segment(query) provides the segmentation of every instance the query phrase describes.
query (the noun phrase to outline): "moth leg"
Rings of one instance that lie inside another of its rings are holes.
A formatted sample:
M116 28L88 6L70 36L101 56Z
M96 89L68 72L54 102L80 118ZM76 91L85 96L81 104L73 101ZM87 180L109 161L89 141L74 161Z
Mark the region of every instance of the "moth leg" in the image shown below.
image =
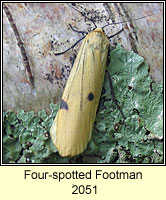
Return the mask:
M123 31L124 31L123 27L122 29L113 35L109 36L108 39L112 38L117 35L121 33Z
M85 31L79 31L73 28L71 24L69 23L70 28L75 32L85 34L89 33Z
M110 75L108 71L107 71L109 82L111 91L111 95L113 99L114 104L115 103L121 114L125 121L125 119L126 119L117 101L115 95L113 88L112 80Z
M76 46L81 40L85 38L85 36L84 36L80 39L69 48L66 50L62 52L58 53L54 53L54 55L57 55L55 56L60 55L61 55L65 53Z

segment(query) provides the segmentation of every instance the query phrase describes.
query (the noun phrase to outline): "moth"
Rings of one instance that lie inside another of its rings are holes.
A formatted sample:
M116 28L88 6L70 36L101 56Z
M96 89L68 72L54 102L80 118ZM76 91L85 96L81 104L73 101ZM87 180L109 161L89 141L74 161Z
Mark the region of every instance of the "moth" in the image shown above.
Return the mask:
M98 106L102 88L107 60L109 41L102 29L97 28L87 35L84 40L81 46L72 69L65 88L63 93L61 102L60 107L52 126L50 131L52 140L61 156L74 156L79 154L86 149L87 145L91 138L93 125L95 120L97 108Z
M102 28L97 28L89 33L85 37L81 38L84 39L81 46L72 69L65 88L63 93L62 98L59 109L50 130L51 137L54 144L58 150L59 154L64 157L69 156L75 156L83 152L87 147L87 145L90 140L92 135L92 131L95 119L100 97L106 69L108 51L109 47L109 38L105 34ZM122 30L117 33L110 37L113 37L121 32ZM111 79L110 82L110 87L112 87L111 84ZM124 117L123 113L121 112L122 116Z

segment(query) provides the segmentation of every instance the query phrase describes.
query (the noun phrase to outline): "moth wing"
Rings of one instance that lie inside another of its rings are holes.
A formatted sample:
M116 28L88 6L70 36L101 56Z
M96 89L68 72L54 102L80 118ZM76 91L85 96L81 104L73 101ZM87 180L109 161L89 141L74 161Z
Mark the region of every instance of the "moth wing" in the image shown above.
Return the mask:
M105 35L97 32L90 32L84 40L82 44L74 65L68 80L63 94L62 99L61 105L51 129L51 134L53 141L57 148L61 156L74 156L84 151L87 145L91 138L92 130L95 118L101 92L104 77L107 58L108 48L109 42ZM56 141L55 138L55 130L56 132Z

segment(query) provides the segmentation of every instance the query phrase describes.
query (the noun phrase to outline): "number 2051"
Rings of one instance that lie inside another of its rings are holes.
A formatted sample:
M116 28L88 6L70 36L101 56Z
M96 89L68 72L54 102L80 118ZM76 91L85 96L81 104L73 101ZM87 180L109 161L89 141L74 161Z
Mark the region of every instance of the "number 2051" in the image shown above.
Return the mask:
M96 186L87 185L83 186L85 185L72 185L73 190L72 194L91 194L92 193L97 194L97 186L95 185Z

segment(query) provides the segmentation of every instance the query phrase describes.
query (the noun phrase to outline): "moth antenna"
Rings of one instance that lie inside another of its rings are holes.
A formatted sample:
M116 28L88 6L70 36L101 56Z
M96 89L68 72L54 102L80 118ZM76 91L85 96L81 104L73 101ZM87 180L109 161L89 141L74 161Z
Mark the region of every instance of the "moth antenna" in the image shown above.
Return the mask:
M131 22L145 18L151 16L155 14L151 14L149 15L143 16L132 20L128 20L120 22L114 22L110 24L108 24L102 27L103 28L104 28L111 25L121 24L129 22Z
M96 24L94 22L91 18L87 17L86 14L80 11L74 7L67 3L68 7L69 6L78 12L83 16L93 23L95 27L96 28L97 28Z

